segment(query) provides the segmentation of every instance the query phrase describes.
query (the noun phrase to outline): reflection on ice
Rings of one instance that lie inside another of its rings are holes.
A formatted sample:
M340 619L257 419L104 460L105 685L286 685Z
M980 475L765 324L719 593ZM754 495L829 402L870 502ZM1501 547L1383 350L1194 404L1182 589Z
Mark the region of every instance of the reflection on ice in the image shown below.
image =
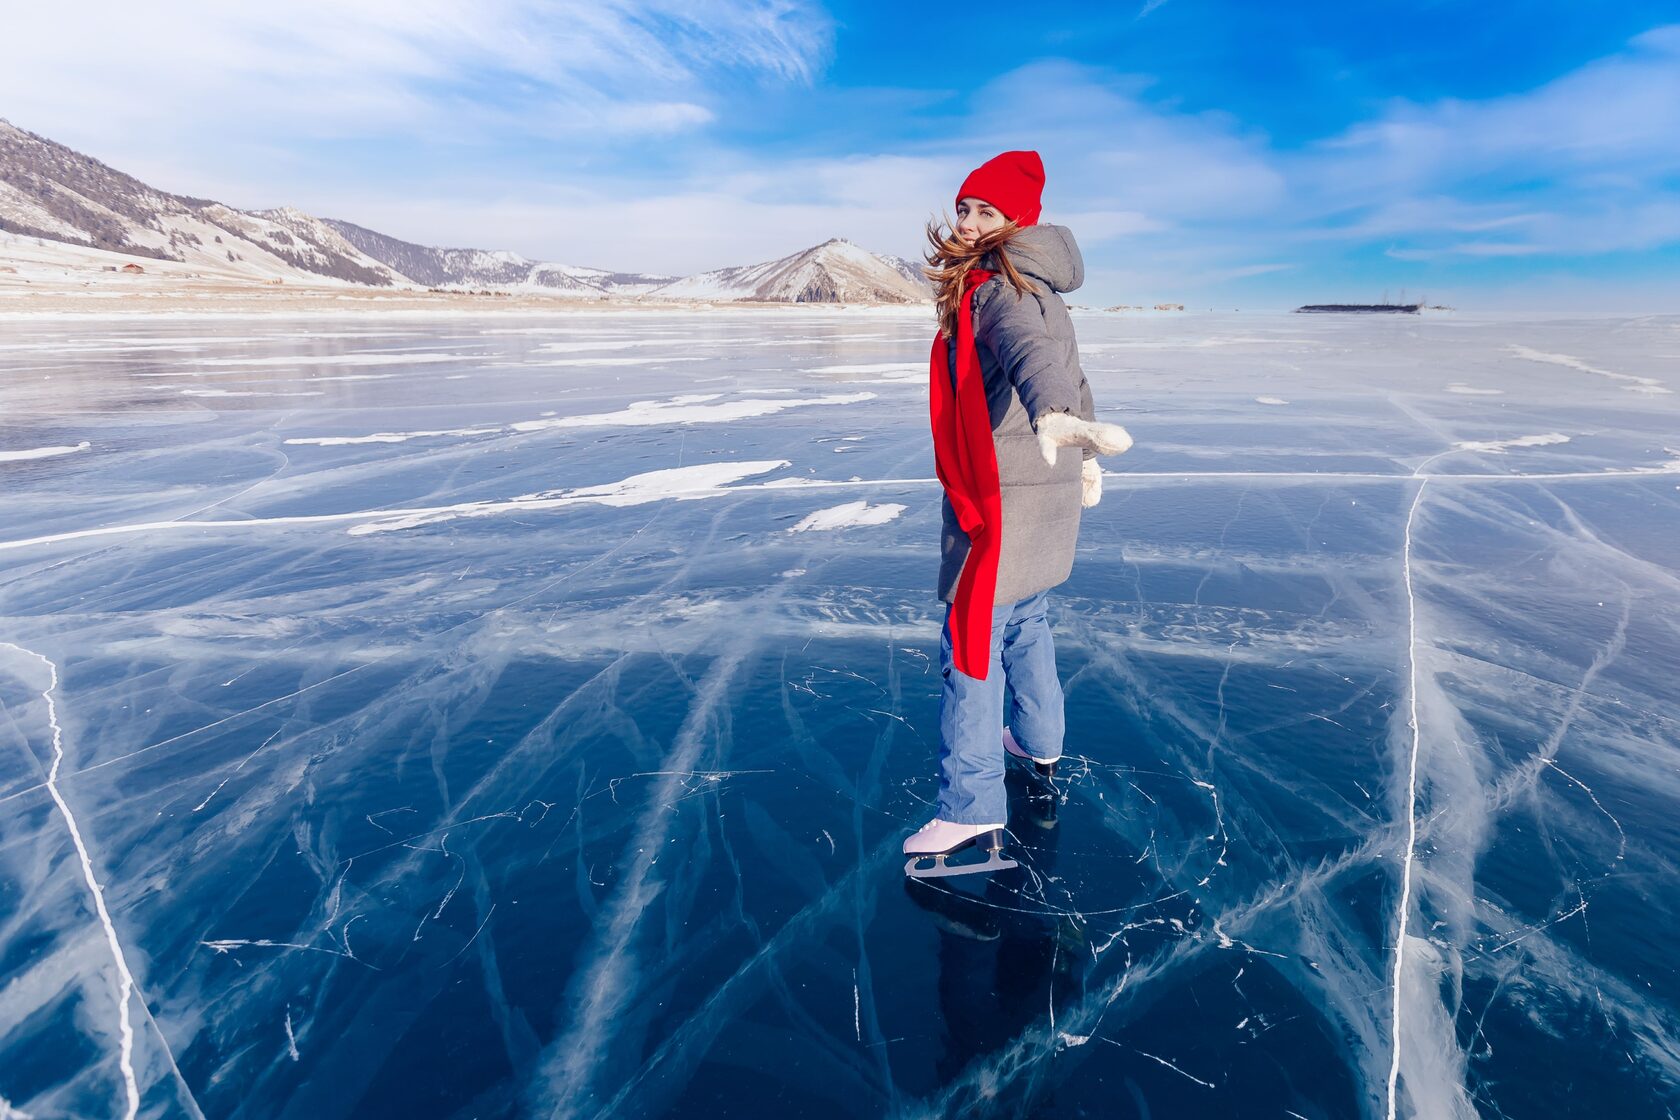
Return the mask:
M1665 360L1674 320L1080 319L1098 402L1139 439L1110 469L1053 617L1068 702L1070 752L1053 784L1010 773L1010 854L1021 866L981 881L903 882L899 844L936 796L939 492L926 451L922 322L817 311L616 316L574 311L548 320L469 319L320 332L310 323L5 324L0 359L51 375L0 381L0 613L0 1114L176 1116L867 1115L1664 1116L1680 1087L1680 977L1663 932L1680 920L1676 671L1680 452Z

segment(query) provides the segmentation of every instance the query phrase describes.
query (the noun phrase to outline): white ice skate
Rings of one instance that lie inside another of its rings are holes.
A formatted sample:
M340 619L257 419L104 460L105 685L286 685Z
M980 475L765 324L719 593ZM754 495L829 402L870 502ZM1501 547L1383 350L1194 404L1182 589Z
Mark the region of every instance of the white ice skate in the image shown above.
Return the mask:
M1050 758L1040 758L1029 753L1017 743L1010 729L1006 728L1003 731L1003 744L1008 754L1031 763L1038 775L1046 779L1054 777L1057 763L1061 757L1060 753Z
M906 839L902 851L911 857L905 865L905 874L913 878L931 878L997 871L1016 867L1019 863L1002 855L1004 824L962 824L944 821L936 818ZM986 858L978 862L949 863L947 858L971 847L982 849L987 853Z

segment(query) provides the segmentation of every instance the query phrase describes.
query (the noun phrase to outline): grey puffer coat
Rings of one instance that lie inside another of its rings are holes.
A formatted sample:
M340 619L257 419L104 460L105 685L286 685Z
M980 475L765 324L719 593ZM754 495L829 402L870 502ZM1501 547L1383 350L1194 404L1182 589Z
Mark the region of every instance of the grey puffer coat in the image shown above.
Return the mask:
M1020 295L1001 273L981 285L972 296L976 344L986 391L1001 485L1002 535L994 605L1015 602L1062 583L1071 572L1081 513L1080 464L1093 453L1064 447L1053 469L1043 461L1033 424L1041 415L1062 410L1093 421L1094 401L1079 362L1073 326L1061 294L1077 289L1083 281L1083 260L1069 229L1054 224L1025 227L1005 248L1016 268L1039 291ZM948 499L944 500L939 598L951 603L970 544ZM997 262L989 255L980 266L995 271ZM954 363L956 341L947 346Z

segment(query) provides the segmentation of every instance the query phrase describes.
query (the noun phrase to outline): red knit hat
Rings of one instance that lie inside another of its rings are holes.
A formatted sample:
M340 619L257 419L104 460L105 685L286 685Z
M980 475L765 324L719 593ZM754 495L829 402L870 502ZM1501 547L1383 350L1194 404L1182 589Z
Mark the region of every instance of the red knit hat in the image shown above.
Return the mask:
M989 160L967 175L956 197L958 202L965 197L979 198L989 203L1005 216L1023 226L1036 225L1041 212L1041 196L1045 175L1041 159L1037 151L1007 151Z

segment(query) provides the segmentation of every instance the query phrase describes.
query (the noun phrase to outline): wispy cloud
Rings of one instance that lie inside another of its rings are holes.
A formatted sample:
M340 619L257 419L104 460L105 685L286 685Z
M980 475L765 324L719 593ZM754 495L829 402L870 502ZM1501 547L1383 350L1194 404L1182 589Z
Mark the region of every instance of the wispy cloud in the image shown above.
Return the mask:
M1377 117L1323 143L1320 157L1337 172L1337 184L1350 192L1378 185L1386 189L1468 182L1489 175L1547 175L1574 181L1610 170L1650 182L1680 169L1680 25L1655 29L1635 38L1623 51L1581 67L1534 89L1481 100L1450 99L1424 104L1396 100Z
M922 222L951 203L947 197L964 170L1004 147L1035 147L1049 169L1046 217L1070 224L1087 248L1094 299L1110 301L1274 282L1365 246L1395 263L1500 260L1573 252L1608 252L1680 243L1680 209L1654 170L1674 155L1659 142L1664 96L1672 80L1672 37L1657 31L1636 40L1626 51L1522 94L1430 105L1392 103L1370 120L1304 149L1286 150L1229 114L1189 112L1149 99L1149 80L1059 60L1032 61L976 87L943 136L908 153L774 158L725 149L688 167L660 188L606 179L513 183L502 197L465 207L462 196L366 204L407 237L448 229L456 242L499 245L582 262L681 272L780 255L836 233L888 252L917 253ZM1602 95L1556 138L1536 124L1514 137L1515 122L1549 114L1590 90ZM1594 113L1647 115L1616 126L1616 142L1596 138L1590 163L1557 155L1556 144L1581 150ZM1620 170L1619 185L1581 185Z
M1258 263L1217 270L1215 278L1225 280L1234 280L1269 274L1291 269L1297 267L1291 263Z
M1450 99L1432 103L1392 102L1379 115L1286 160L1297 198L1309 201L1329 232L1351 239L1400 236L1418 242L1389 254L1398 259L1434 259L1444 256L1513 256L1540 253L1595 253L1656 248L1680 240L1674 212L1680 205L1674 181L1680 165L1680 26L1658 28L1637 37L1624 49L1532 89L1482 100ZM1463 239L1462 234L1499 230L1505 237Z
M681 273L781 255L834 235L910 256L966 170L1004 147L1037 148L1049 169L1045 216L1071 225L1086 248L1091 301L1118 302L1217 293L1293 292L1318 277L1392 285L1488 270L1556 269L1595 255L1675 252L1680 235L1680 26L1658 27L1569 70L1488 97L1345 99L1350 112L1322 131L1279 138L1256 126L1252 103L1193 110L1168 92L1186 81L1062 58L1034 58L949 88L834 87L836 25L814 0L480 0L297 0L282 6L175 0L142 6L103 0L88 7L25 5L7 14L7 34L32 48L10 52L0 75L0 109L13 120L168 188L250 206L290 203L427 243L499 248L575 263ZM1134 40L1167 32L1191 8L1150 1L1120 27ZM820 115L831 108L858 118L827 134Z
M726 80L809 82L821 70L831 46L832 23L819 8L793 0L576 0L293 0L280 4L228 4L215 0L166 0L145 4L95 0L70 9L57 5L17 5L6 14L7 59L0 71L0 103L14 122L118 160L211 162L211 153L265 144L293 148L314 142L411 140L490 143L587 135L594 144L626 143L705 125L715 118L707 99L715 83Z
M1430 249L1391 248L1385 251L1387 256L1397 260L1416 261L1432 261L1455 256L1478 257L1515 257L1530 256L1546 251L1542 246L1519 243L1474 241L1456 243Z

